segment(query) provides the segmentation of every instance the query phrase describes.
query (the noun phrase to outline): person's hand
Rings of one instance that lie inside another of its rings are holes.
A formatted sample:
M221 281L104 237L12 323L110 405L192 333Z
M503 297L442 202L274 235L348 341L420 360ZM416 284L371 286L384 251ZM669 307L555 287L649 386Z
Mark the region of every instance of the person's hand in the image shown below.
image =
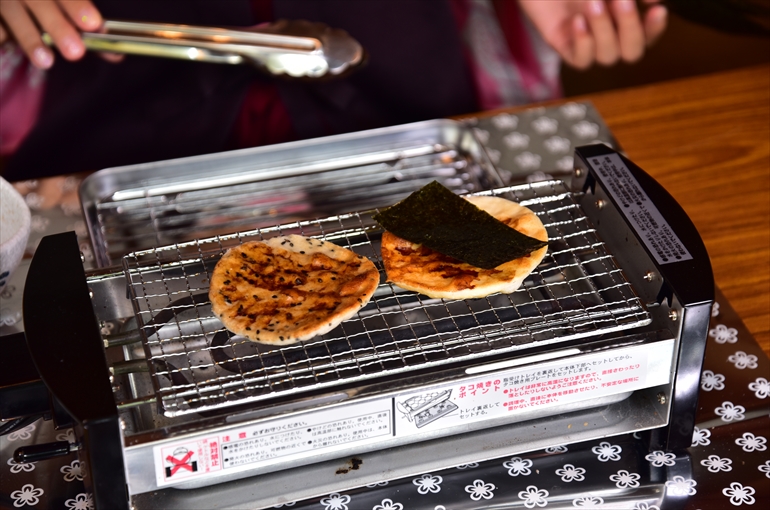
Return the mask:
M47 32L52 38L56 47L65 59L74 61L80 59L86 51L78 31L94 31L100 28L103 21L100 13L89 0L0 0L0 45L12 36L34 65L42 69L48 69L54 62L54 53L42 41L40 32Z
M596 63L607 66L622 60L629 63L639 60L643 55L646 47L655 41L664 31L667 23L667 8L656 3L660 0L643 0L649 7L646 12L640 13L634 0L519 0L520 6L542 35L546 42L554 48L568 65L580 69L585 69Z

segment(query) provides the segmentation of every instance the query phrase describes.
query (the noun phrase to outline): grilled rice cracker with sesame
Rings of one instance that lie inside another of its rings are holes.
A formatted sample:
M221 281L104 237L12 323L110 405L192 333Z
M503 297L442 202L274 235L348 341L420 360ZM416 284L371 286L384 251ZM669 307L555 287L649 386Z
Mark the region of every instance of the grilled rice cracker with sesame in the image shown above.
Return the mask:
M407 241L389 232L385 232L382 237L382 255L388 281L404 289L415 291L430 297L450 299L467 299L484 297L496 293L511 293L518 289L524 280L541 262L547 251L547 245L523 257L509 261L491 269L483 269L444 255L424 246ZM465 198L500 221L526 235L547 242L547 232L541 221L530 209L500 197L470 196Z
M329 332L368 303L379 283L379 272L370 260L349 250L328 242L296 235L289 235L261 241L246 242L227 251L217 264L212 275L209 295L213 311L229 331L257 342L275 345L287 345Z

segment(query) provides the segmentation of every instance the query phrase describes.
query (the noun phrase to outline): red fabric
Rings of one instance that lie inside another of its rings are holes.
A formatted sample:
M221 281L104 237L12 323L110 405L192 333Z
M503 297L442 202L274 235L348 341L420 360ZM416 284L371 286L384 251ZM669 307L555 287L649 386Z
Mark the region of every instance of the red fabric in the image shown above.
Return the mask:
M525 87L530 91L536 83L548 83L548 79L543 74L541 64L538 60L522 17L523 15L517 3L506 0L493 0L493 5L497 14L499 25L504 35L509 49L518 69Z
M277 88L273 82L266 80L256 80L250 85L233 128L232 141L233 148L245 148L286 142L294 140L298 137L294 131L288 111L282 101ZM264 23L272 21L273 17L271 0L251 0L252 12L256 24Z
M30 64L19 47L14 43L9 42L0 46L0 156L5 156L13 154L32 129L37 119L43 97L45 85L45 73Z
M266 145L291 141L297 138L292 126L289 114L282 101L277 88L272 82L254 81L249 87L234 127L233 141L235 148L242 148Z
M450 0L450 5L453 17L459 34L463 35L470 13L470 6L467 0ZM475 66L474 60L467 46L463 43L462 48L462 56L469 69L474 70ZM478 83L476 79L472 80L475 94L478 104L482 104L482 92L479 88Z

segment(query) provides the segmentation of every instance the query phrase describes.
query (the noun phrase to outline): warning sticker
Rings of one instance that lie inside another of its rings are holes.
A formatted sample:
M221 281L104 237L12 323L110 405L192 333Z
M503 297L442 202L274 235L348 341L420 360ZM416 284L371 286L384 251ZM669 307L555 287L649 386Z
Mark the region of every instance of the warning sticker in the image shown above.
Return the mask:
M221 469L219 458L219 441L215 438L206 438L197 441L193 441L156 448L156 465L160 468L157 473L159 482L162 480L165 485L203 475Z
M246 434L240 434L236 437L224 436L222 449L223 465L225 469L295 454L337 446L391 434L391 409L383 409L378 412L357 415L328 421L311 423L304 421L301 426L295 422L293 427L268 426L261 427ZM308 419L317 418L311 414Z
M663 264L691 260L692 256L641 187L638 182L617 154L609 154L590 158L590 162L595 171L599 174L608 192L620 206L621 212L631 223L659 264Z
M364 444L393 434L392 403L390 398L383 400L306 413L290 418L265 421L257 425L230 428L226 431L195 440L154 447L157 486L161 487L222 471L232 472L246 470L315 451L330 451L347 447L351 444Z
M395 398L396 414L396 428L398 436L415 434L422 431L452 427L518 414L524 411L546 408L634 390L667 382L662 380L651 380L648 373L648 347L642 346L613 353L591 354L568 360L548 362L535 367L514 369L468 379L461 384L443 386L426 391L414 392L399 395Z

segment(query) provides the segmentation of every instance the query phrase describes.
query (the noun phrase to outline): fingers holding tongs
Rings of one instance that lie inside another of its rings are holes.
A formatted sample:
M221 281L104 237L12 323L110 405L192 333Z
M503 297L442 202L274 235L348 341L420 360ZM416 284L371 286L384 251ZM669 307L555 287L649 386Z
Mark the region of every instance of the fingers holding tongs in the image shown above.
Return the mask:
M365 53L361 45L346 32L321 23L283 20L246 29L231 29L155 23L112 21L107 20L99 32L84 32L81 39L88 50L126 54L131 54L235 65L249 63L273 75L316 78L338 76L361 65L365 59ZM43 34L43 40L51 46L52 40L48 34Z

